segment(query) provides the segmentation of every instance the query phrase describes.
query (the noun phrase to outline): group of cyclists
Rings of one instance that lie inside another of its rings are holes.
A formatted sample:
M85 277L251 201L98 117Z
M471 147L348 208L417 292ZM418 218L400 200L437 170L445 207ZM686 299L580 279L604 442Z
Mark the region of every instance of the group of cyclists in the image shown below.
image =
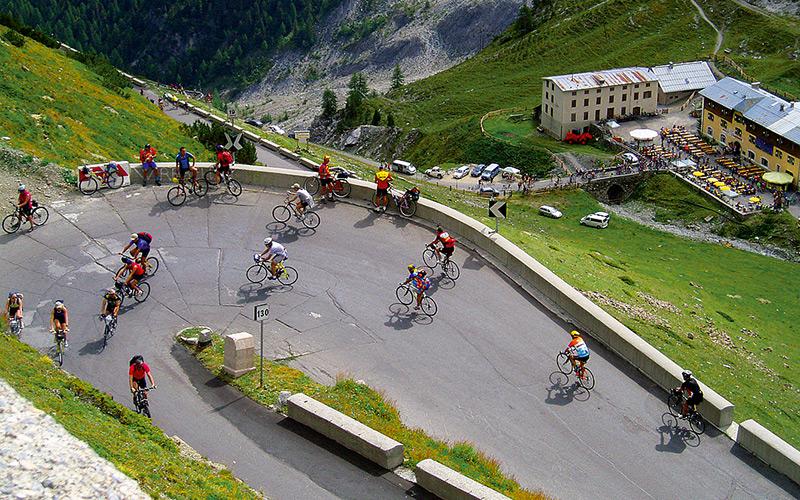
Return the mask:
M148 143L140 150L139 157L142 166L143 186L147 185L148 178L152 173L156 186L161 186L161 175L156 159L158 154L157 150ZM197 181L198 170L196 166L196 159L194 155L182 146L175 158L175 165L176 171L181 183L184 183L186 174L190 173L192 183L196 185ZM221 145L216 145L215 149L215 153L217 161L215 165L216 178L216 182L219 183L221 179L221 175L226 172L230 172L231 168L234 163L234 158L231 152L227 150Z

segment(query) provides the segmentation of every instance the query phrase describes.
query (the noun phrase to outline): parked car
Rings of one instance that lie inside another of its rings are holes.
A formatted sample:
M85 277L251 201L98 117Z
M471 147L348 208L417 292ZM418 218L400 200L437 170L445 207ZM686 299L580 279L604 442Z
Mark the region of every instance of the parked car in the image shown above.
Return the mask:
M271 132L282 135L286 135L286 133L284 129L277 125L271 125L268 127Z
M478 164L473 167L471 174L472 177L479 177L483 171L486 166L486 165L482 164Z
M539 206L539 214L543 216L550 217L556 219L561 218L563 214L558 210L554 207L546 205Z
M250 118L252 119L249 119L245 120L245 123L259 128L263 127L264 123L259 120Z
M605 212L596 212L585 216L580 220L581 224L591 227L600 228L605 228L609 225L610 215Z
M402 160L394 160L391 165L391 170L409 175L414 175L416 172L416 167L410 163Z
M481 179L485 181L491 181L500 173L501 169L499 165L495 163L486 166L481 175Z
M460 179L468 175L469 174L471 169L469 165L464 165L455 170L453 177L455 179Z
M444 177L444 171L442 171L440 167L437 166L432 168L425 170L424 174L429 177L431 177L441 179Z
M635 166L639 164L639 158L635 154L628 152L622 154L622 158L625 162Z
M480 196L499 196L500 192L495 188L491 186L481 186L478 192Z

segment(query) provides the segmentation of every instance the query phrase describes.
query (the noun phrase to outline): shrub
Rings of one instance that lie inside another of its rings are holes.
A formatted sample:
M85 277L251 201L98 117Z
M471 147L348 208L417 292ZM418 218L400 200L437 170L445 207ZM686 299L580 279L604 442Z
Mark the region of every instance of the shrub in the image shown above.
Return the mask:
M14 30L9 30L3 35L3 39L4 39L16 47L20 48L24 46L25 42L25 38Z

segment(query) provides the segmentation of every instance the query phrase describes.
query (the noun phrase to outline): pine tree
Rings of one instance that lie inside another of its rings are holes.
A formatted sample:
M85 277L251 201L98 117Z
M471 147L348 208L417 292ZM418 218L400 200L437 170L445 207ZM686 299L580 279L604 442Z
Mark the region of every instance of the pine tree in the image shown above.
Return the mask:
M327 88L323 91L322 100L322 117L326 119L332 118L335 114L337 110L337 98L334 92Z
M404 85L404 75L398 63L397 65L396 63L393 73L391 81L391 90L396 90L400 88Z
M381 118L381 114L379 110L375 109L372 119L371 124L374 126L379 126L380 124Z
M394 126L395 128L395 121L392 113L390 112L387 117L387 127L393 128Z
M357 72L352 75L348 85L349 89L345 107L345 114L348 119L352 120L356 118L360 115L364 99L367 97L369 90L367 84L366 79L362 73Z

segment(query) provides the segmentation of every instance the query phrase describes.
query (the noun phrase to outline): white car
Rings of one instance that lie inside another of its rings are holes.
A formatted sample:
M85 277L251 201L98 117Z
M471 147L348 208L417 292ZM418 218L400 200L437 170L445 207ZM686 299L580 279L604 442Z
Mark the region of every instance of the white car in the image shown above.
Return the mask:
M546 205L539 206L539 214L543 216L550 217L556 219L561 218L563 214L558 210L554 207Z
M409 162L401 160L394 160L391 165L391 170L409 175L413 175L416 174L416 167Z
M430 169L424 170L424 174L429 177L434 177L439 179L443 179L444 173L441 169L441 168L437 166Z
M608 227L610 216L607 212L596 212L595 213L584 216L580 221L581 224L591 227L600 228L604 228Z
M470 174L471 168L469 165L464 165L455 170L453 176L454 179L460 179Z
M282 135L286 135L286 133L284 129L277 125L269 125L269 130L274 133Z

